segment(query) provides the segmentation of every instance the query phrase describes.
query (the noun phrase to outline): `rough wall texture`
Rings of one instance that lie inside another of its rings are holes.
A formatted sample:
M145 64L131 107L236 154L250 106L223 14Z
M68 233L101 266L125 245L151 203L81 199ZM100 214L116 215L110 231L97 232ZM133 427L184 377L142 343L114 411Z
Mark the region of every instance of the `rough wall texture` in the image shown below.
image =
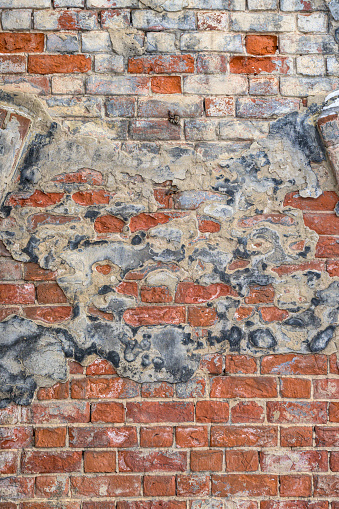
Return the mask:
M33 0L0 0L1 17L0 46L0 321L0 509L339 509L339 370L337 360L339 308L339 209L335 171L339 142L339 120L334 112L321 114L325 95L339 87L339 6L336 1L260 0L103 0Z

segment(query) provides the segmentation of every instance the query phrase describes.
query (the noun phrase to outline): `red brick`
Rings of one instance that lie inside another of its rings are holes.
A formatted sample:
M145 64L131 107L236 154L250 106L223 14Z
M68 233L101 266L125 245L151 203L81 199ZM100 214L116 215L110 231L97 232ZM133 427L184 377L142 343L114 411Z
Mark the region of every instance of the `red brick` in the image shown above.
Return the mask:
M277 495L278 485L278 478L274 475L267 475L259 474L261 475L249 474L214 474L212 477L212 495L224 497L231 495L248 496L249 493L252 496L272 496Z
M188 307L188 323L193 327L207 327L212 326L216 323L217 319L217 314L215 308L203 307Z
M144 476L144 495L153 497L160 496L172 496L176 495L175 476L170 476L157 475L153 476Z
M307 213L309 214L304 214L304 222L306 226L320 235L339 235L339 218L334 214L311 214Z
M17 509L17 505L15 503L9 502L0 502L0 509Z
M332 191L326 191L321 195L317 198L304 198L299 195L299 193L294 191L286 195L284 201L284 206L288 207L292 207L307 211L334 211L335 206L339 199L338 195Z
M258 423L264 421L265 415L263 407L257 403L253 401L249 402L239 402L234 405L231 410L231 418L233 423Z
M131 232L140 231L146 231L160 224L165 224L171 219L171 215L161 212L147 214L146 213L142 213L135 216L130 219L129 228Z
M73 496L80 497L128 497L139 496L141 493L141 476L137 475L121 475L111 474L113 475L94 476L73 476L71 479L71 489Z
M248 377L222 376L220 377L216 377L212 380L210 396L213 398L271 398L277 397L277 385L275 379L266 377Z
M102 265L99 265L95 267L95 270L101 274L106 275L107 275L111 272L112 268L110 265L106 264Z
M16 427L12 428L2 427L0 429L0 449L19 449L28 447L32 446L33 442L33 432L32 428L28 427Z
M262 501L259 509L328 509L328 502L322 501L310 502L298 500L292 500L288 501Z
M227 402L219 401L198 401L196 404L196 422L212 422L214 423L227 422L229 418L229 405Z
M292 354L286 354L270 355L263 358L261 364L261 374L300 375L318 375L327 374L327 357L324 355L301 355L290 353Z
M194 57L191 55L156 55L154 56L145 56L130 58L128 62L128 72L135 74L141 73L142 74L160 74L167 73L165 74L178 73L194 73Z
M238 220L238 226L245 228L249 228L257 225L262 222L268 222L274 224L278 224L286 226L290 226L296 223L290 216L284 214L280 214L274 213L276 214L261 214L253 216L248 217L246 216Z
M282 265L279 267L275 267L271 269L280 276L294 273L299 271L302 272L310 270L315 271L324 272L326 267L325 263L318 260L312 260L307 262L291 265Z
M151 78L151 89L153 93L164 94L172 94L181 93L181 76L158 76Z
M48 306L40 307L34 307L24 308L24 313L27 318L34 320L39 320L48 323L56 323L65 321L71 318L72 314L72 306L54 306L52 307Z
M13 451L1 451L0 454L0 474L11 475L16 474L18 469L18 453ZM0 504L0 509L1 509L1 505Z
M250 451L246 450L228 451L227 449L226 453L226 472L251 472L259 470L259 465L258 452L250 450Z
M28 408L24 414L24 418L23 422L28 422L36 424L58 424L71 422L81 423L85 423L89 422L90 416L90 405L86 402L59 402L55 401L52 406L49 402L49 404L34 403Z
M215 233L220 231L221 227L220 223L217 222L213 220L210 220L204 219L200 216L198 216L198 228L201 233Z
M162 208L168 209L173 207L173 202L172 197L169 191L169 189L165 189L159 188L157 189L153 189L154 197L157 202L161 207Z
M329 273L330 277L339 277L339 260L328 260L327 263L327 272Z
M212 284L208 286L204 286L196 284L189 282L183 282L178 284L175 297L175 302L184 304L197 304L206 303L211 301L220 297L231 296L237 297L238 293L233 290L231 286L222 283L218 283Z
M108 473L115 472L116 466L116 452L104 451L84 451L84 471L87 473Z
M67 497L69 488L69 481L68 477L59 475L44 475L36 477L35 486L36 492L36 496L40 498L56 498Z
M60 202L64 196L64 193L46 193L40 190L35 190L33 194L27 196L27 194L14 194L9 197L8 202L9 206L32 207L40 207L42 208L54 205Z
M64 452L66 451L54 452L25 451L22 457L21 468L23 473L63 473L80 471L82 460L82 452Z
M192 471L221 471L223 463L223 452L218 450L192 450L190 454L191 454L190 466Z
M123 423L125 418L125 411L123 403L113 402L108 402L106 403L92 403L91 408L91 422L121 423Z
M28 72L31 74L43 74L66 73L85 73L91 70L91 58L84 55L28 55Z
M138 296L138 284L134 282L122 281L120 284L115 287L115 291L122 294L127 295L133 296L137 298Z
M269 472L280 473L292 471L301 472L310 472L327 471L328 467L328 456L327 451L318 451L312 450L310 451L281 451L273 453L260 452L260 458L261 470L264 472Z
M222 373L223 371L223 359L222 355L218 354L207 354L202 357L200 363L200 367L202 370L206 370L209 374L212 374L217 375Z
M263 55L274 54L277 52L278 46L277 35L246 35L246 49L247 53L254 55Z
M255 57L235 56L230 59L230 73L254 74L258 74L262 72L267 73L272 73L277 72L280 74L287 74L290 70L290 66L289 59L284 57Z
M145 325L152 325L169 324L178 325L186 322L186 311L184 307L180 306L142 306L132 309L127 309L124 313L123 318L127 324L135 327Z
M295 427L291 427L285 428L281 427L280 434L281 447L312 447L313 441L313 432L312 427L300 427L302 426Z
M260 310L260 315L261 317L264 322L271 322L278 321L280 322L286 319L289 315L288 311L277 308L279 307L272 306L270 307L261 307Z
M51 282L41 283L37 286L37 299L39 304L54 304L67 303L67 299L63 291L57 283Z
M111 375L116 374L116 370L115 369L110 362L104 359L98 358L96 360L92 362L89 366L86 367L86 375Z
M334 474L330 475L314 476L313 480L314 482L314 496L325 497L339 497L339 476L333 475Z
M306 379L298 378L282 378L280 381L280 392L282 397L285 398L308 399L311 395L311 381Z
M69 446L78 448L117 447L123 448L136 446L138 441L135 427L95 427L69 427Z
M14 477L6 477L4 478L0 478L0 493L5 493L7 498L22 500L29 498L33 498L34 490L34 478Z
M238 426L240 427L232 426L213 426L211 429L211 447L273 447L277 446L278 436L277 428L270 426Z
M315 443L317 447L339 447L339 427L323 427L315 426Z
M249 295L245 299L245 304L251 304L272 303L274 300L274 288L270 285L264 286L257 285L250 287Z
M99 217L95 220L94 227L97 233L121 233L125 225L124 221L114 216L110 215L104 215Z
M4 305L11 304L34 304L35 300L35 288L33 284L29 283L18 285L20 284L0 284L0 304Z
M202 496L209 495L210 491L210 475L189 474L191 475L181 475L177 476L177 495L180 496L190 497L191 496Z
M329 405L329 411L328 409L329 415L329 421L332 422L339 422L339 402L331 402Z
M40 268L39 264L29 262L24 264L24 279L30 281L38 281L55 280L56 278L57 272L55 271L51 271Z
M339 243L337 237L327 236L320 236L316 246L315 256L319 258L328 258L339 257Z
M117 509L186 509L186 501L172 500L174 499L165 501L161 499L162 500L151 500L146 500L122 501L117 501ZM105 509L100 507L99 509Z
M86 168L82 168L75 172L69 173L63 173L55 176L52 181L63 184L64 183L69 184L74 183L78 184L103 185L103 178L102 174L98 171L91 169Z
M313 380L314 395L314 399L339 399L339 379L319 379Z
M49 448L54 447L64 447L66 444L66 435L67 431L65 427L58 428L35 428L35 447Z
M104 190L92 190L88 191L78 191L72 195L72 200L76 203L82 206L88 206L97 205L108 204L111 198L111 193Z
M179 401L175 402L154 402L145 401L141 402L127 402L126 406L127 408L127 421L146 423L177 422L189 422L194 420L194 405L190 402L183 402Z
M202 447L208 447L208 431L207 427L203 426L199 426L183 427L178 426L175 433L176 439L176 446L185 448Z
M163 452L157 451L148 452L140 451L119 451L119 472L148 472L152 471L156 472L173 471L185 471L187 466L187 457L186 452L170 451Z
M332 451L334 452L330 452L330 467L331 471L336 472L338 472L339 470L339 451Z
M71 386L71 394L72 398L78 399L87 398L85 399L110 398L131 398L139 395L139 385L134 381L117 377L113 378L106 378L100 377L98 378L90 378L73 380Z
M10 33L4 32L0 34L0 53L32 53L36 52L40 53L44 51L44 34L36 33Z
M237 321L247 320L250 316L252 316L255 311L255 308L253 307L241 306L236 309L234 316Z
M107 313L100 310L94 306L91 306L87 308L87 313L91 315L91 316L98 317L103 320L110 321L114 321L114 315L111 313Z
M142 302L151 303L169 303L173 301L173 299L168 288L165 286L161 286L157 287L142 287L140 293Z
M280 495L283 497L308 497L312 495L312 480L311 476L303 475L280 475Z
M41 502L36 501L32 502L25 502L21 503L20 508L21 509L81 509L80 502L75 501L71 501L67 502L67 501L59 503L51 502Z
M0 321L2 321L6 319L8 317L12 315L19 315L20 313L20 308L18 307L6 307L8 308L4 308L0 309Z
M108 502L110 501L90 502L87 501L82 503L82 509L115 509L116 507L115 501Z
M197 26L198 30L217 30L226 31L228 24L228 19L227 12L210 11L210 12L197 11Z
M172 398L174 395L174 388L173 384L170 384L166 382L155 382L151 383L146 383L142 384L141 392L141 396L145 398Z
M173 443L173 428L167 427L156 426L148 428L144 427L141 427L140 432L140 447L171 447Z
M84 370L84 368L81 364L76 361L72 360L68 360L69 372L71 374L83 374Z
M326 403L320 402L267 402L267 416L268 422L279 423L293 423L308 424L327 423L327 408Z
M242 374L254 374L257 370L257 366L255 358L244 355L226 355L226 362L225 373Z

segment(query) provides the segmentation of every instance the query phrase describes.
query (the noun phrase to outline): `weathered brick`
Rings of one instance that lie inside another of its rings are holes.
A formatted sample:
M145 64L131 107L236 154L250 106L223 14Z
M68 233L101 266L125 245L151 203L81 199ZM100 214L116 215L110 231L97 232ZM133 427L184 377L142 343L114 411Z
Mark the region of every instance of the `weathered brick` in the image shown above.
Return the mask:
M91 94L118 95L148 95L149 89L149 77L127 76L90 76L87 80L86 89L87 93Z
M285 398L306 399L310 398L311 394L311 381L299 378L282 378L280 381L280 392L282 397Z
M274 95L278 94L279 88L279 78L275 77L265 76L259 76L257 77L250 77L249 82L249 93L253 95Z
M328 24L328 19L326 13L317 12L313 12L315 13L299 14L298 15L297 23L299 31L304 32L327 32Z
M125 413L124 407L122 403L114 402L109 402L105 403L96 403L92 404L91 409L91 422L121 423L125 422L124 421Z
M233 423L250 423L263 422L265 417L264 409L261 405L257 403L252 401L253 402L239 402L234 405L231 409L231 419Z
M210 491L210 479L209 475L193 474L188 475L177 475L177 495L182 496L190 497L191 496L200 496L209 495Z
M205 102L206 116L223 116L234 115L235 112L234 99L230 97L208 97L210 98L205 98ZM224 139L224 134L222 134L222 121L219 125L219 133L221 138Z
M123 317L126 323L133 326L149 325L172 324L176 324L185 323L186 319L186 315L185 308L181 306L146 306L142 307L139 307L125 311Z
M213 74L211 75L220 74L226 74L228 71L228 56L225 54L210 53L206 52L207 53L198 53L196 60L196 69L197 73L202 74Z
M233 53L243 53L244 51L240 35L231 34L215 31L205 31L207 32L184 33L181 35L180 46L181 50L186 51L225 51Z
M98 22L97 12L93 11L79 10L42 10L34 12L34 28L40 30L94 30L99 27Z
M82 452L70 452L66 451L54 452L24 451L21 463L22 472L27 473L54 473L79 472L81 468L82 456Z
M224 12L211 12L197 11L197 26L198 30L214 30L227 31L228 27L228 13Z
M145 401L143 402L129 402L126 404L127 410L127 421L132 422L141 422L145 423L158 422L189 422L194 420L194 407L193 403L187 402L149 402Z
M314 496L327 497L339 497L339 475L330 475L314 476L313 480L314 484Z
M95 57L95 61L94 66L95 72L100 73L123 73L125 68L123 56L119 55L103 54L96 54Z
M198 401L196 404L196 418L197 422L211 422L215 423L222 422L227 422L229 417L229 405L227 402L217 401Z
M156 119L149 120L147 119L137 119L131 121L130 128L130 135L132 139L137 140L181 140L181 130L180 126L174 125L169 123L168 120Z
M163 12L161 13L150 10L139 10L141 9L132 11L132 26L138 29L155 30L170 30L174 29L183 30L194 30L196 27L195 15L193 11L186 11L169 13Z
M303 475L281 475L280 478L280 492L281 496L286 497L308 497L312 495L312 480L311 476Z
M68 477L60 475L44 475L36 477L35 484L36 496L40 498L46 498L51 499L61 497L67 497L69 489L69 481Z
M292 60L284 57L249 57L235 56L230 58L230 69L231 73L244 74L258 74L263 73L276 74L274 73L283 74L288 74L292 71L293 67Z
M291 32L295 26L295 21L294 16L290 14L267 13L250 13L243 12L241 13L230 13L230 26L233 31L271 32Z
M18 453L13 451L1 451L0 454L0 474L12 475L17 473L18 467Z
M232 94L242 95L246 94L248 90L247 78L243 76L239 76L235 75L231 76L188 76L183 79L183 92L189 94L223 95L234 95Z
M215 377L211 384L211 390L210 394L212 398L234 398L238 397L243 398L273 398L277 396L277 389L276 382L273 378L257 377L245 377L241 378L228 376L226 377Z
M132 447L137 445L137 435L135 427L69 427L69 443L70 447L81 448L88 447L86 448L107 447L118 447L122 448L127 447Z
M105 497L120 497L139 496L141 493L141 476L137 475L130 475L126 476L111 474L112 475L95 476L97 477L89 476L73 476L71 479L71 490L74 497L100 497L103 493Z
M137 383L129 379L125 379L117 377L113 378L105 378L101 377L95 378L94 377L85 379L73 380L71 386L71 396L76 399L89 398L132 398L138 396L140 389Z
M146 51L150 53L172 53L176 51L176 35L173 33L159 32L151 33L147 33L146 40Z
M22 73L26 72L26 57L21 55L0 55L0 74L7 73Z
M191 470L194 471L221 471L223 462L223 452L218 450L191 450L190 462Z
M244 374L251 374L257 372L257 366L256 359L252 357L244 355L235 355L229 354L231 355L226 355L225 373Z
M173 384L170 384L166 382L155 382L151 383L142 383L141 393L142 397L147 398L172 398L174 395L174 388Z
M145 427L141 427L140 432L140 447L171 447L173 443L173 430L171 427L159 426L153 426L149 428Z
M186 452L177 451L161 452L125 451L119 451L119 472L143 472L156 471L160 472L169 471L176 471L181 472L186 470L187 460Z
M60 402L54 401L53 405L40 403L35 403L28 407L23 417L23 422L38 424L58 424L71 422L84 423L90 422L90 405L86 402Z
M225 454L226 470L228 472L253 472L259 470L259 466L258 451L249 450L251 451L243 450L231 451L227 450Z
M126 28L130 26L130 10L124 9L109 9L107 10L103 10L100 15L101 21L101 27L105 29L117 29Z
M169 476L156 475L152 476L144 476L144 495L153 497L158 496L175 496L176 492L175 476Z
M88 72L91 68L91 58L84 55L29 55L28 60L28 72L34 74L34 73L39 74L68 73L74 73L78 72L83 73Z
M35 446L38 447L50 448L51 447L64 447L66 444L66 435L67 431L65 427L60 427L56 428L35 428Z
M326 73L324 58L319 55L302 55L304 56L297 57L296 61L297 69L298 74L307 75L315 75L324 76Z
M107 451L85 451L84 456L84 471L87 473L108 473L115 472L116 466L116 453Z
M34 478L20 477L10 477L6 477L0 478L0 492L3 498L15 500L24 500L28 498L33 498L34 490Z
M261 470L264 472L280 473L292 471L301 472L310 472L327 471L328 457L327 451L316 451L289 451L288 452L282 451L272 453L260 452L260 458Z
M327 408L326 403L320 402L267 402L267 414L268 422L277 423L295 423L308 424L327 423Z
M176 443L177 447L191 448L198 447L204 447L208 446L208 430L206 426L202 426L188 427L178 426L175 431Z
M22 9L18 10L3 10L1 20L3 30L29 30L31 27L31 22L32 10L28 9Z
M213 426L211 429L211 447L274 447L277 445L278 437L278 431L276 427L268 426Z
M246 496L250 493L253 496L272 496L277 495L278 485L278 478L274 475L265 475L261 474L257 475L253 474L219 474L221 475L214 474L212 477L212 495L226 497L231 495Z

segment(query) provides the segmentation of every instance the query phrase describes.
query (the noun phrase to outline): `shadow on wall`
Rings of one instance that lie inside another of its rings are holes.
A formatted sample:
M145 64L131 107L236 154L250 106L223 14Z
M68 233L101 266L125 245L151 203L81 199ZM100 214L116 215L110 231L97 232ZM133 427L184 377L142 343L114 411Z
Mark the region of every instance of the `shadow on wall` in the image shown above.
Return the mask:
M262 121L230 120L223 125L231 141L211 143L166 143L114 142L104 137L70 135L50 119L37 100L22 95L1 93L0 98L2 188L6 190L2 203L1 238L15 260L37 264L43 269L57 272L57 281L73 311L71 317L55 314L58 302L41 299L38 293L26 300L24 285L17 284L12 297L2 304L16 304L16 317L10 307L0 327L0 407L12 401L28 405L38 385L48 386L67 377L66 356L82 361L94 353L111 361L120 375L138 381L188 381L198 369L201 355L207 352L230 351L260 355L266 353L335 351L334 341L339 309L339 279L326 271L326 257L339 257L339 246L333 236L338 232L338 221L333 212L337 197L330 186L329 169L315 124L319 111L315 105L303 113L295 112L269 124ZM327 130L330 123L321 121L322 136L332 148ZM313 212L325 209L328 213L321 216Z

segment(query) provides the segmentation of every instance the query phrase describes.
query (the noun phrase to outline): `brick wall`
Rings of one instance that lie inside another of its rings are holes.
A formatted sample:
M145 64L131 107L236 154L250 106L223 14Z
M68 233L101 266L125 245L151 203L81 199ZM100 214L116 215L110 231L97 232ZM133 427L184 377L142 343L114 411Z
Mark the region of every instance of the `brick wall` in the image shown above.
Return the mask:
M339 87L339 19L334 2L287 0L123 0L0 0L0 164L1 168L0 275L0 509L339 509L339 365L336 357L339 296L339 232L338 187L316 125L326 95ZM331 124L322 125L322 135L337 143L339 122L331 117Z

